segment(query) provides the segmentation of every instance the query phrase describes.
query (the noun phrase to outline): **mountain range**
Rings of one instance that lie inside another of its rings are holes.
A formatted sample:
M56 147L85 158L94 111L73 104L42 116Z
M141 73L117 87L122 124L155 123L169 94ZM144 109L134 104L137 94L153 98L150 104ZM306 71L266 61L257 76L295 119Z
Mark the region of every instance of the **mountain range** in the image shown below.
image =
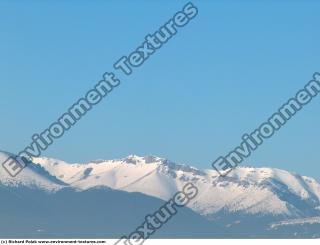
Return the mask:
M69 163L56 159L43 157L35 158L17 177L11 177L1 167L0 172L0 237L70 238L75 237L98 238L115 238L131 233L143 220L146 215L154 212L186 184L190 182L198 188L199 193L193 200L154 235L159 238L309 238L320 237L320 184L315 179L279 169L269 168L238 167L227 176L222 177L214 170L200 170L196 168L176 163L160 157L131 155L125 158L114 160L98 160L85 163ZM5 161L11 154L0 151L0 162Z

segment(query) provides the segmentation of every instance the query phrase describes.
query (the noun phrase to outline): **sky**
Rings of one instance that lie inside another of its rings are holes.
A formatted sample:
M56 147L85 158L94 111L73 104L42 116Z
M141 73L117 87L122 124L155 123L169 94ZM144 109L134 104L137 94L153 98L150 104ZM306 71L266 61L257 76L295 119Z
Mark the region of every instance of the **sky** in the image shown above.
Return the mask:
M265 121L310 80L314 72L319 71L320 39L318 10L320 3L316 1L237 1L196 1L192 3L198 8L198 16L192 20L129 77L117 72L122 84L83 118L61 138L55 141L43 155L71 162L85 162L96 159L112 159L125 157L131 154L142 155L155 155L203 169L210 169L213 160L228 153L241 143L241 136L252 131ZM15 1L1 0L0 5L0 116L0 149L17 154L31 142L31 136L44 130L100 80L103 72L114 72L113 64L121 57L130 53L143 43L145 36L156 31L179 11L187 1L91 1ZM242 165L246 166L279 168L320 179L320 153L319 148L320 98L315 98L271 138L265 141Z

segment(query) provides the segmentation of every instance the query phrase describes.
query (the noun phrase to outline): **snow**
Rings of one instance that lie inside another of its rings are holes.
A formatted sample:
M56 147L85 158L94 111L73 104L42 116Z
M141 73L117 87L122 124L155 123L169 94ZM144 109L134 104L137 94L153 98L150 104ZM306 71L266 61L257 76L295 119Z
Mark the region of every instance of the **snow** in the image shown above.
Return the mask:
M296 219L291 219L278 222L274 223L273 222L270 226L271 229L275 229L281 226L296 225L314 224L320 224L320 217L310 217L306 218Z
M40 169L27 167L22 171L15 177L10 176L7 172L2 169L1 168L0 175L0 184L13 187L24 186L32 188L38 188L42 189L46 191L56 191L66 186L63 184L53 180L51 180L51 176L46 173ZM11 155L11 154L3 152L0 152L0 162L1 164L8 159ZM36 171L39 170L41 171Z
M34 164L48 171L48 176L41 174L37 171L27 168L14 180L7 176L0 175L1 182L5 184L16 184L35 185L48 190L56 190L66 185L82 190L103 186L118 190L130 192L138 192L165 200L169 199L188 182L192 182L199 190L199 195L188 204L191 209L203 215L210 215L226 209L230 212L242 212L251 214L274 215L280 215L288 217L298 218L301 213L298 206L285 196L294 196L308 204L313 203L310 207L320 214L320 184L312 178L298 175L284 170L269 168L260 168L238 167L225 177L219 176L217 172L213 170L202 171L198 169L184 165L176 164L166 159L153 156L140 157L132 154L125 158L113 160L98 160L85 163L69 163L56 159L42 157L33 159ZM50 176L54 176L64 184L51 180Z

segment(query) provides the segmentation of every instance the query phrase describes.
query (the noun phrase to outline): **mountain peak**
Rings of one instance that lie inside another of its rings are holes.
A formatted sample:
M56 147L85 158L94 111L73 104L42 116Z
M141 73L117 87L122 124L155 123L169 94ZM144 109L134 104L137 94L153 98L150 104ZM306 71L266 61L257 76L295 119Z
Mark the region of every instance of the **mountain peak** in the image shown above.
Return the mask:
M119 160L121 161L130 164L143 164L158 163L162 163L167 160L166 159L151 155L143 156L134 155L130 155L125 158Z

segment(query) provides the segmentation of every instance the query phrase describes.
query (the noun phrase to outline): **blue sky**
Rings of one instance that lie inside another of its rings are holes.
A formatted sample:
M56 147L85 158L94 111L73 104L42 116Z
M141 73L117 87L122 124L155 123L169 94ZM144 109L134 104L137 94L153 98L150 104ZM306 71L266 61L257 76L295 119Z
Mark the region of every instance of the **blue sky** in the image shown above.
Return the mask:
M83 162L94 159L110 159L123 157L130 154L145 155L157 155L182 163L190 164L203 169L211 167L211 162L221 155L226 154L240 144L242 135L254 130L310 80L313 73L319 71L320 41L318 9L320 4L315 1L259 1L211 1L192 1L199 9L199 15L193 20L130 76L115 72L123 82L110 96L91 111L72 129L47 150L44 155L54 157L73 162ZM2 0L0 4L0 80L1 84L0 97L0 132L1 136L0 149L17 153L30 143L32 135L43 131L99 80L105 71L114 71L112 66L115 61L133 51L143 42L146 35L154 32L182 8L186 1L137 1L78 1L11 1ZM319 148L320 98L316 98L301 111L270 139L265 142L243 165L278 167L320 179Z

